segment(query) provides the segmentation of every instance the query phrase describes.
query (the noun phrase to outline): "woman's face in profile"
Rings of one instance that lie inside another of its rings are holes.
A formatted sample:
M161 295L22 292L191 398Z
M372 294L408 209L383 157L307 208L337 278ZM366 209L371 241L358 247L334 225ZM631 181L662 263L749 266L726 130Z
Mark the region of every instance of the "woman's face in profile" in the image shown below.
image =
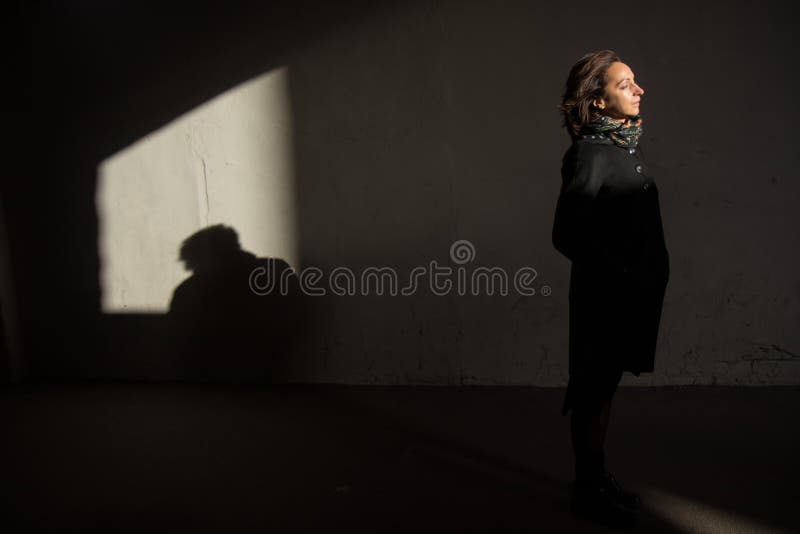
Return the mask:
M602 108L605 114L616 119L622 119L639 114L641 97L645 91L634 82L634 75L631 69L625 64L621 62L615 62L606 70L606 84L604 97L595 101L598 106Z

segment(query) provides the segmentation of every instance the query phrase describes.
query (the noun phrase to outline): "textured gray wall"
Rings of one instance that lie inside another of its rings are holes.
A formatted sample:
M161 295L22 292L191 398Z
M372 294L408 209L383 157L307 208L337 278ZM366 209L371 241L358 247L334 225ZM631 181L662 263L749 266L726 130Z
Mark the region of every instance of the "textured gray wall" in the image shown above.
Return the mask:
M299 256L301 266L362 268L388 265L403 274L432 260L449 265L449 246L459 238L471 241L477 256L468 266L533 267L539 272L534 287L550 286L551 296L436 296L424 291L405 297L361 296L313 299L298 352L286 355L289 380L353 383L514 384L563 385L566 379L568 262L549 243L562 155L569 142L556 110L568 69L585 51L614 48L632 68L643 88L644 150L659 188L672 270L666 297L655 374L623 379L630 384L800 384L797 230L797 155L792 138L797 116L794 25L791 10L779 2L647 6L618 2L612 11L584 1L564 7L525 2L347 3L347 9L275 12L248 6L215 18L219 5L157 17L142 12L68 13L75 25L53 23L50 32L31 33L40 44L23 57L22 71L44 58L52 68L46 79L66 84L52 103L52 85L28 97L43 105L36 116L19 116L22 125L55 115L53 135L71 141L60 148L26 139L20 169L33 180L47 180L53 197L34 216L20 207L7 210L10 243L18 284L24 348L37 375L136 378L192 378L156 340L166 327L157 316L109 317L99 312L98 261L95 248L99 225L92 206L97 164L176 117L230 88L277 67L287 68L290 89ZM51 241L57 226L62 237L54 247L69 287L46 291L37 282L52 251L33 244ZM31 202L39 198L39 187L16 185L3 192ZM59 326L47 342L37 335L55 319ZM114 52L99 53L93 43L115 41ZM68 357L58 352L58 346L78 347ZM30 21L50 20L40 13L31 13ZM54 156L43 162L34 157L41 151Z
M655 374L629 383L678 384L797 383L800 376L797 235L797 151L790 146L797 109L790 58L794 47L789 13L781 13L780 4L661 6L643 10L633 3L605 11L578 4L563 11L522 2L431 2L373 18L353 30L332 35L301 53L290 65L295 120L303 257L326 263L408 265L445 257L449 242L468 238L477 248L476 265L535 266L541 283L552 286L553 296L418 299L366 302L354 298L337 304L325 339L337 338L328 360L331 378L342 381L558 384L565 380L568 262L552 250L549 237L559 182L560 157L569 142L554 110L569 67L586 50L614 48L633 69L646 91L642 108L646 133L642 142L660 190L673 271L665 305Z

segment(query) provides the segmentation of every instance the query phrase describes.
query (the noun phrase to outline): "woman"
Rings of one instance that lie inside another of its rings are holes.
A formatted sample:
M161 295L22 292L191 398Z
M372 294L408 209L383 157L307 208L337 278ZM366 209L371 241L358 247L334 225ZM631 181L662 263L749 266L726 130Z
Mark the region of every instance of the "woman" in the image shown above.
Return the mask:
M569 382L562 410L564 415L572 409L571 426L575 463L572 508L575 513L604 523L631 522L641 501L637 495L623 490L605 467L604 443L609 417L611 401L623 372L652 372L663 298L669 275L669 262L663 234L657 189L638 144L642 133L641 102L644 91L636 82L633 72L613 51L605 50L584 55L571 69L560 109L572 143L562 161L562 186L557 205L552 237L555 248L571 260L569 332Z

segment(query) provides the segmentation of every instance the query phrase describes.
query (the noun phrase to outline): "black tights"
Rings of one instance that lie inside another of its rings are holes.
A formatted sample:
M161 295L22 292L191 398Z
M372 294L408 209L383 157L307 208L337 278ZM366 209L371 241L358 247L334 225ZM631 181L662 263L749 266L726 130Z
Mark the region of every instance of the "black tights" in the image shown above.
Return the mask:
M573 408L571 419L571 433L573 450L575 458L575 477L578 482L590 482L596 480L603 472L605 465L604 443L609 421L611 399L602 403L597 413L582 406Z
M590 483L596 481L605 469L605 457L604 446L610 415L611 402L622 372L592 377L591 381L571 379L568 396L571 409L571 434L573 450L575 458L575 478L577 482Z

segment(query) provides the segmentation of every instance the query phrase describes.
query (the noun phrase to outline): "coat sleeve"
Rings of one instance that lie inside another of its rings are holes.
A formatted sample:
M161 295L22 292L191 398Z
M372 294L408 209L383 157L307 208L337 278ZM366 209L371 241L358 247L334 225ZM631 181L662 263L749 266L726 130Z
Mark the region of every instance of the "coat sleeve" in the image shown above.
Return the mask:
M613 252L608 240L614 237L605 235L604 224L598 209L597 195L603 184L604 176L607 166L603 164L597 151L591 147L583 147L575 144L565 155L562 166L562 185L557 204L552 234L553 246L571 261L614 272L627 272L627 268L623 259Z

